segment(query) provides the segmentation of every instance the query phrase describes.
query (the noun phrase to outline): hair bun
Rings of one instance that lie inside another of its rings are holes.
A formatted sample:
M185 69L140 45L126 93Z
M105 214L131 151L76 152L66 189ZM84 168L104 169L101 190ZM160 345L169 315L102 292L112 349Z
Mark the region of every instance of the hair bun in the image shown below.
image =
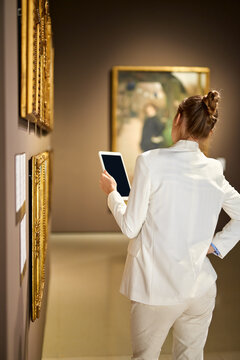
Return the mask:
M202 100L205 105L206 105L208 112L210 116L214 116L216 114L218 105L218 102L220 98L220 95L218 91L214 90L212 91L210 91L207 95L203 96Z

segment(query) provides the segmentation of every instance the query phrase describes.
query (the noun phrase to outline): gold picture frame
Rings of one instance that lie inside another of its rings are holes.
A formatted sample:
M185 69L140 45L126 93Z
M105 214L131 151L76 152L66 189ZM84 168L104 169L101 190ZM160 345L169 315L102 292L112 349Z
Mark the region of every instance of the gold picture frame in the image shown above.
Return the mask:
M21 117L36 124L43 129L48 131L53 130L54 104L54 50L52 40L52 30L50 13L49 8L49 4L47 0L22 0L21 7L21 96L21 107L20 111Z
M50 175L50 159L49 152L44 152L33 157L30 161L30 173L31 195L31 215L30 219L31 235L31 250L32 255L31 259L32 265L31 269L32 289L31 293L32 297L31 319L34 321L39 318L44 290L45 280L45 265L48 241L48 228L49 208L50 180L49 173Z
M111 124L111 150L121 152L131 181L133 177L135 162L136 158L141 152L160 147L167 147L172 145L171 133L172 121L177 110L179 103L185 98L189 96L199 94L203 95L209 91L210 75L210 69L206 67L190 67L162 66L158 67L138 66L114 66L112 69L112 93ZM153 113L155 107L156 119L155 120L158 130L158 135L153 135L147 139L143 129L147 118L146 112ZM203 145L201 150L207 154L208 149L208 144Z

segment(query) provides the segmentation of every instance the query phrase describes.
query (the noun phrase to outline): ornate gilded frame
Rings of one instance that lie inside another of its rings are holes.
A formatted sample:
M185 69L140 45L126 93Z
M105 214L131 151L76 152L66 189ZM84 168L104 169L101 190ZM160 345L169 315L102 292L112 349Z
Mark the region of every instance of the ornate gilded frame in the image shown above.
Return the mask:
M38 125L45 130L53 130L54 106L54 51L52 41L52 32L51 19L49 9L49 5L47 0L22 0L21 25L21 107L20 111L21 117Z
M178 72L185 73L193 72L198 74L199 87L200 89L201 79L202 74L206 74L206 80L205 87L203 92L206 93L209 91L210 77L210 69L206 67L191 67L161 66L157 67L153 66L150 67L146 66L114 66L112 69L112 95L111 100L112 104L111 109L111 151L121 151L118 145L117 139L118 139L118 122L117 118L118 102L119 73L123 71L126 72L150 72L148 73L157 72L174 73ZM208 144L204 144L202 150L207 154Z
M44 152L39 155L33 156L30 162L30 170L31 174L30 178L31 190L31 217L30 221L31 231L32 266L32 292L31 290L32 298L31 320L35 321L37 317L39 319L44 289L45 279L45 265L48 240L48 228L49 206L49 201L50 185L49 187L50 161L49 152Z

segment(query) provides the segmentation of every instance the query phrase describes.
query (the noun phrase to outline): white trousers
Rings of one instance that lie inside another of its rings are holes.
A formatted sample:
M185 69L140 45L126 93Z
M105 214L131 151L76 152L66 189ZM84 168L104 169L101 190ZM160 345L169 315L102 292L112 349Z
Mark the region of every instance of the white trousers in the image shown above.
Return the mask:
M203 360L203 350L206 342L209 326L211 322L213 310L215 306L215 301L217 290L215 282L207 292L203 296L189 299L183 303L175 305L169 305L153 306L131 301L131 333L133 353L132 359L137 360L158 360L161 350L162 345L166 338L171 327L173 327L173 337L172 360Z

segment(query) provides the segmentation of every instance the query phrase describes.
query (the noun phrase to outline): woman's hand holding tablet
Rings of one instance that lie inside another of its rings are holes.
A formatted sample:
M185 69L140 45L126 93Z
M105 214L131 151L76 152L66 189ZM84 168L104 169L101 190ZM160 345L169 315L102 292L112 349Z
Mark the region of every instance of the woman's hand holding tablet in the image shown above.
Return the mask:
M115 185L117 185L116 189L120 194L124 200L127 200L130 192L130 184L122 157L121 153L117 152L111 152L99 151L99 155L103 170L105 170L108 172L104 172L100 181L102 189L106 192L103 188L103 185L106 190L110 189L114 190L114 184L113 180L115 180Z
M117 189L117 184L114 178L105 170L103 172L99 182L100 182L100 185L103 191L108 195L113 191Z

